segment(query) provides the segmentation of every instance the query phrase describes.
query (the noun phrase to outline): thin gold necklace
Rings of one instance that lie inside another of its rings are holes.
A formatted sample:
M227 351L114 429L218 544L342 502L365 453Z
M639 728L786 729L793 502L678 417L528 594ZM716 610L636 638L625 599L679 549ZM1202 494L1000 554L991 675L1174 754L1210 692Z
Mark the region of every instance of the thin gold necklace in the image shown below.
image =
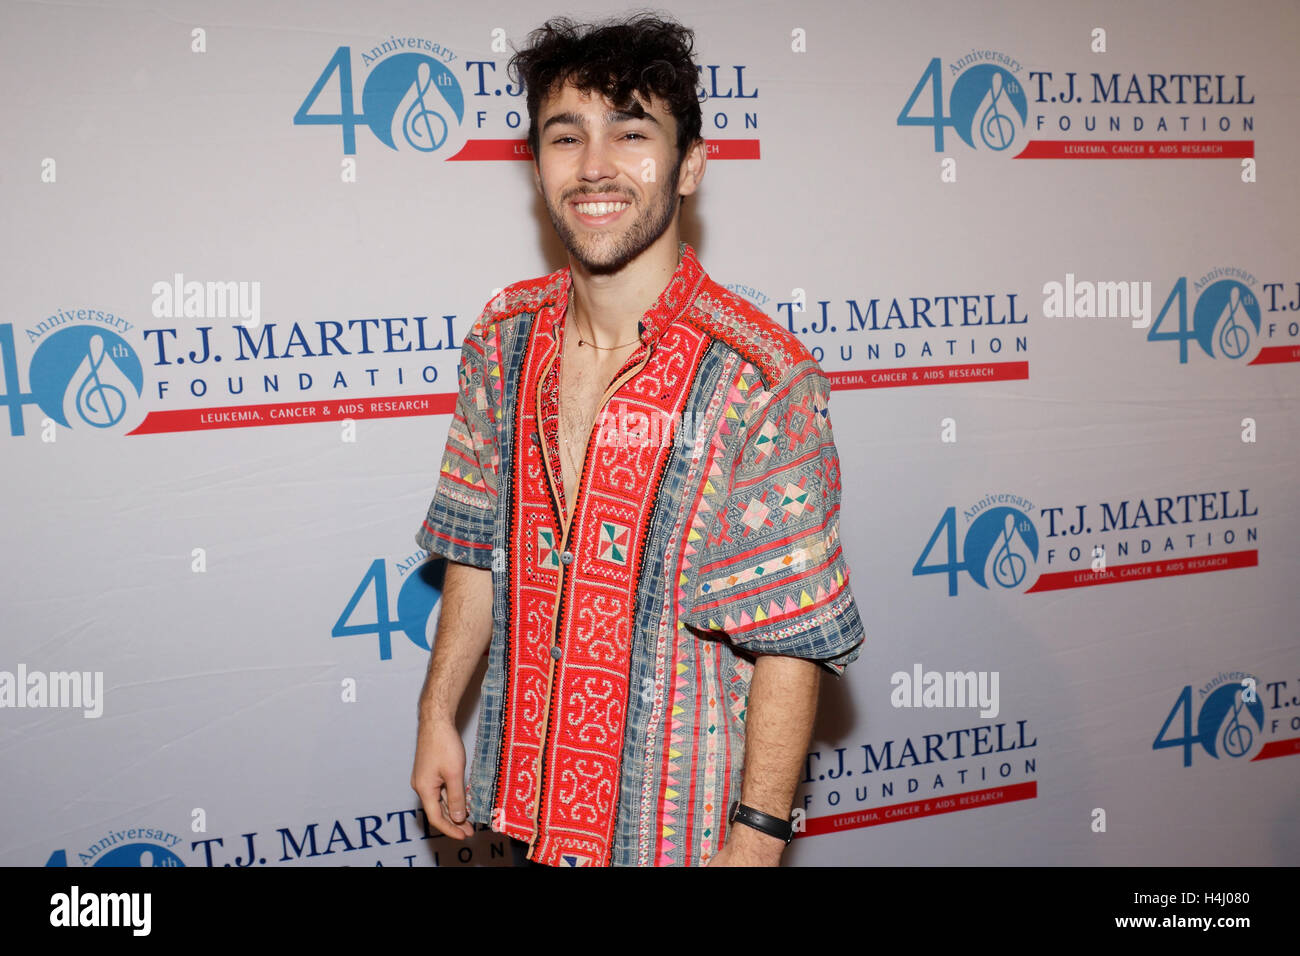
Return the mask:
M582 336L582 331L579 327L575 316L572 320L578 335L579 347L585 345L602 350L615 350L639 343L640 338L631 342L619 345L608 347L601 347L585 340Z

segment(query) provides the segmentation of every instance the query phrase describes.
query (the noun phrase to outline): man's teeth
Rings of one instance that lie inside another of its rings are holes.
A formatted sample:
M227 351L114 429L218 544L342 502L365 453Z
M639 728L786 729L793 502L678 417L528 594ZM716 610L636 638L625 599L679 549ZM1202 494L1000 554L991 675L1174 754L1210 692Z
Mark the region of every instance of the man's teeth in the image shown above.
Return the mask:
M590 216L601 216L626 209L629 203L625 202L600 202L596 203L583 203L575 204L575 208L582 214Z

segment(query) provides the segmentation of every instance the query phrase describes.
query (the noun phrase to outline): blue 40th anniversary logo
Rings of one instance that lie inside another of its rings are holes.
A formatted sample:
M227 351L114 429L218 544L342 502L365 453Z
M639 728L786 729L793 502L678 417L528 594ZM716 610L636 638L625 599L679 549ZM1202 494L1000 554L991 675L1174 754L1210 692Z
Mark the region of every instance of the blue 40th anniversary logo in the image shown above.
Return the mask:
M1216 266L1198 277L1178 276L1146 335L1149 343L1177 343L1179 364L1188 364L1193 354L1199 353L1211 359L1224 359L1237 365L1266 366L1300 361L1300 323L1295 316L1300 310L1300 282L1262 281L1249 270L1236 266Z
M160 828L134 827L112 831L77 855L77 862L83 866L106 867L182 867L186 865L173 850L181 843L181 836ZM61 849L53 852L46 863L46 867L69 867L67 850Z
M1300 754L1300 736L1264 742L1265 735L1278 735L1283 731L1300 732L1300 695L1287 694L1288 681L1262 682L1255 676L1240 670L1220 674L1195 691L1190 684L1182 689L1153 742L1153 750L1182 748L1184 767L1191 767L1194 753L1201 752L1217 760L1228 759L1230 763L1247 757L1250 762ZM1169 736L1175 721L1181 721L1181 737ZM1194 706L1195 696L1201 697L1199 709Z
M374 65L361 90L362 112L355 112L351 47L338 47L293 117L294 125L336 125L341 128L344 154L356 154L356 128L365 125L384 146L397 150L399 141L422 153L434 153L451 143L455 146L463 145L456 136L465 118L465 95L458 81L444 62L429 53L451 60L455 54L441 46L417 37L393 37L376 51L401 50ZM331 82L336 83L338 113L311 112ZM370 63L372 55L363 53L363 62ZM515 97L521 91L510 89Z
M932 126L936 153L944 150L944 129L951 126L967 146L978 148L980 144L991 151L1002 152L1012 145L1028 118L1028 104L1023 87L1010 70L994 63L981 63L965 69L954 83L949 100L950 110L945 114L943 95L943 73L941 61L937 56L930 61L897 118L897 126ZM931 115L920 115L913 110L929 87ZM1019 70L1019 64L999 54L995 55Z
M3 371L4 391L0 393L0 405L8 408L11 437L25 435L23 407L35 404L51 421L64 428L74 428L79 425L103 430L117 425L125 420L134 400L141 396L144 385L143 366L135 349L111 328L94 325L71 326L54 331L38 345L28 365L29 392L22 392L12 324L0 324L0 367ZM77 314L87 321L122 327L124 320L101 310L79 310Z
M1202 289L1192 310L1190 326L1188 320L1188 282L1185 276L1177 280L1150 329L1147 338L1151 342L1173 341L1178 343L1180 364L1188 363L1190 344L1195 342L1209 358L1223 357L1235 361L1251 357L1258 349L1263 332L1259 301L1247 284L1238 278L1221 278ZM1162 329L1172 309L1176 310L1177 329Z
M1015 495L990 496L974 506L966 514L979 512L959 542L955 507L947 508L913 567L913 576L937 574L948 575L948 595L957 596L959 573L966 570L977 584L988 590L1021 590L1029 581L1029 575L1039 555L1039 536L1033 522L1024 511L1033 507L1028 501ZM945 539L945 561L927 564L941 537Z
M1184 687L1154 740L1153 749L1183 748L1183 766L1191 766L1194 748L1198 745L1212 758L1241 758L1251 753L1264 727L1264 708L1258 697L1259 682L1253 677L1241 674L1242 679L1220 684L1207 694L1202 688L1203 700L1194 722L1193 715L1193 693L1190 685ZM1181 715L1183 736L1175 738L1167 736L1172 723Z

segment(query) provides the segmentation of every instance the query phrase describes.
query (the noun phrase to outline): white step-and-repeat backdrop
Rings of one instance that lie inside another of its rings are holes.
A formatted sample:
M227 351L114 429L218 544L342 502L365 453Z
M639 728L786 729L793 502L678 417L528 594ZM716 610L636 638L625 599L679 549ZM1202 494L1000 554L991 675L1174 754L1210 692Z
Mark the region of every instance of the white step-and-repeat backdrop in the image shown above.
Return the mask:
M830 680L797 802L807 816L788 864L1294 864L1300 861L1300 513L1300 257L1296 40L1300 10L1293 2L672 4L667 11L696 30L710 168L683 224L707 271L800 336L833 379L832 415L844 473L843 543L869 638L841 683ZM0 438L4 473L0 744L4 762L0 863L12 865L509 865L508 841L487 830L464 845L427 832L409 784L418 694L437 617L442 568L412 544L434 486L454 399L460 342L495 288L566 264L530 179L525 101L504 73L511 49L545 18L534 4L425 3L7 3L0 11L0 70L9 94L0 152L4 309L0 317ZM624 11L608 3L560 11L583 18ZM476 698L465 701L465 737L472 743ZM412 135L413 106L431 132Z

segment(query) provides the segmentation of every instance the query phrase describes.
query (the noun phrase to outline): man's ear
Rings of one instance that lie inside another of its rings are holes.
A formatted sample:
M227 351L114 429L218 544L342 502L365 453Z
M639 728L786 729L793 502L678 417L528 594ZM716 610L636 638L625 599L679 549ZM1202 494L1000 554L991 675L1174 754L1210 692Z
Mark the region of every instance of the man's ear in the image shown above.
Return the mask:
M696 191L703 176L707 163L707 145L704 139L700 138L689 148L684 158L683 169L684 175L680 176L679 194L684 197L692 194Z

